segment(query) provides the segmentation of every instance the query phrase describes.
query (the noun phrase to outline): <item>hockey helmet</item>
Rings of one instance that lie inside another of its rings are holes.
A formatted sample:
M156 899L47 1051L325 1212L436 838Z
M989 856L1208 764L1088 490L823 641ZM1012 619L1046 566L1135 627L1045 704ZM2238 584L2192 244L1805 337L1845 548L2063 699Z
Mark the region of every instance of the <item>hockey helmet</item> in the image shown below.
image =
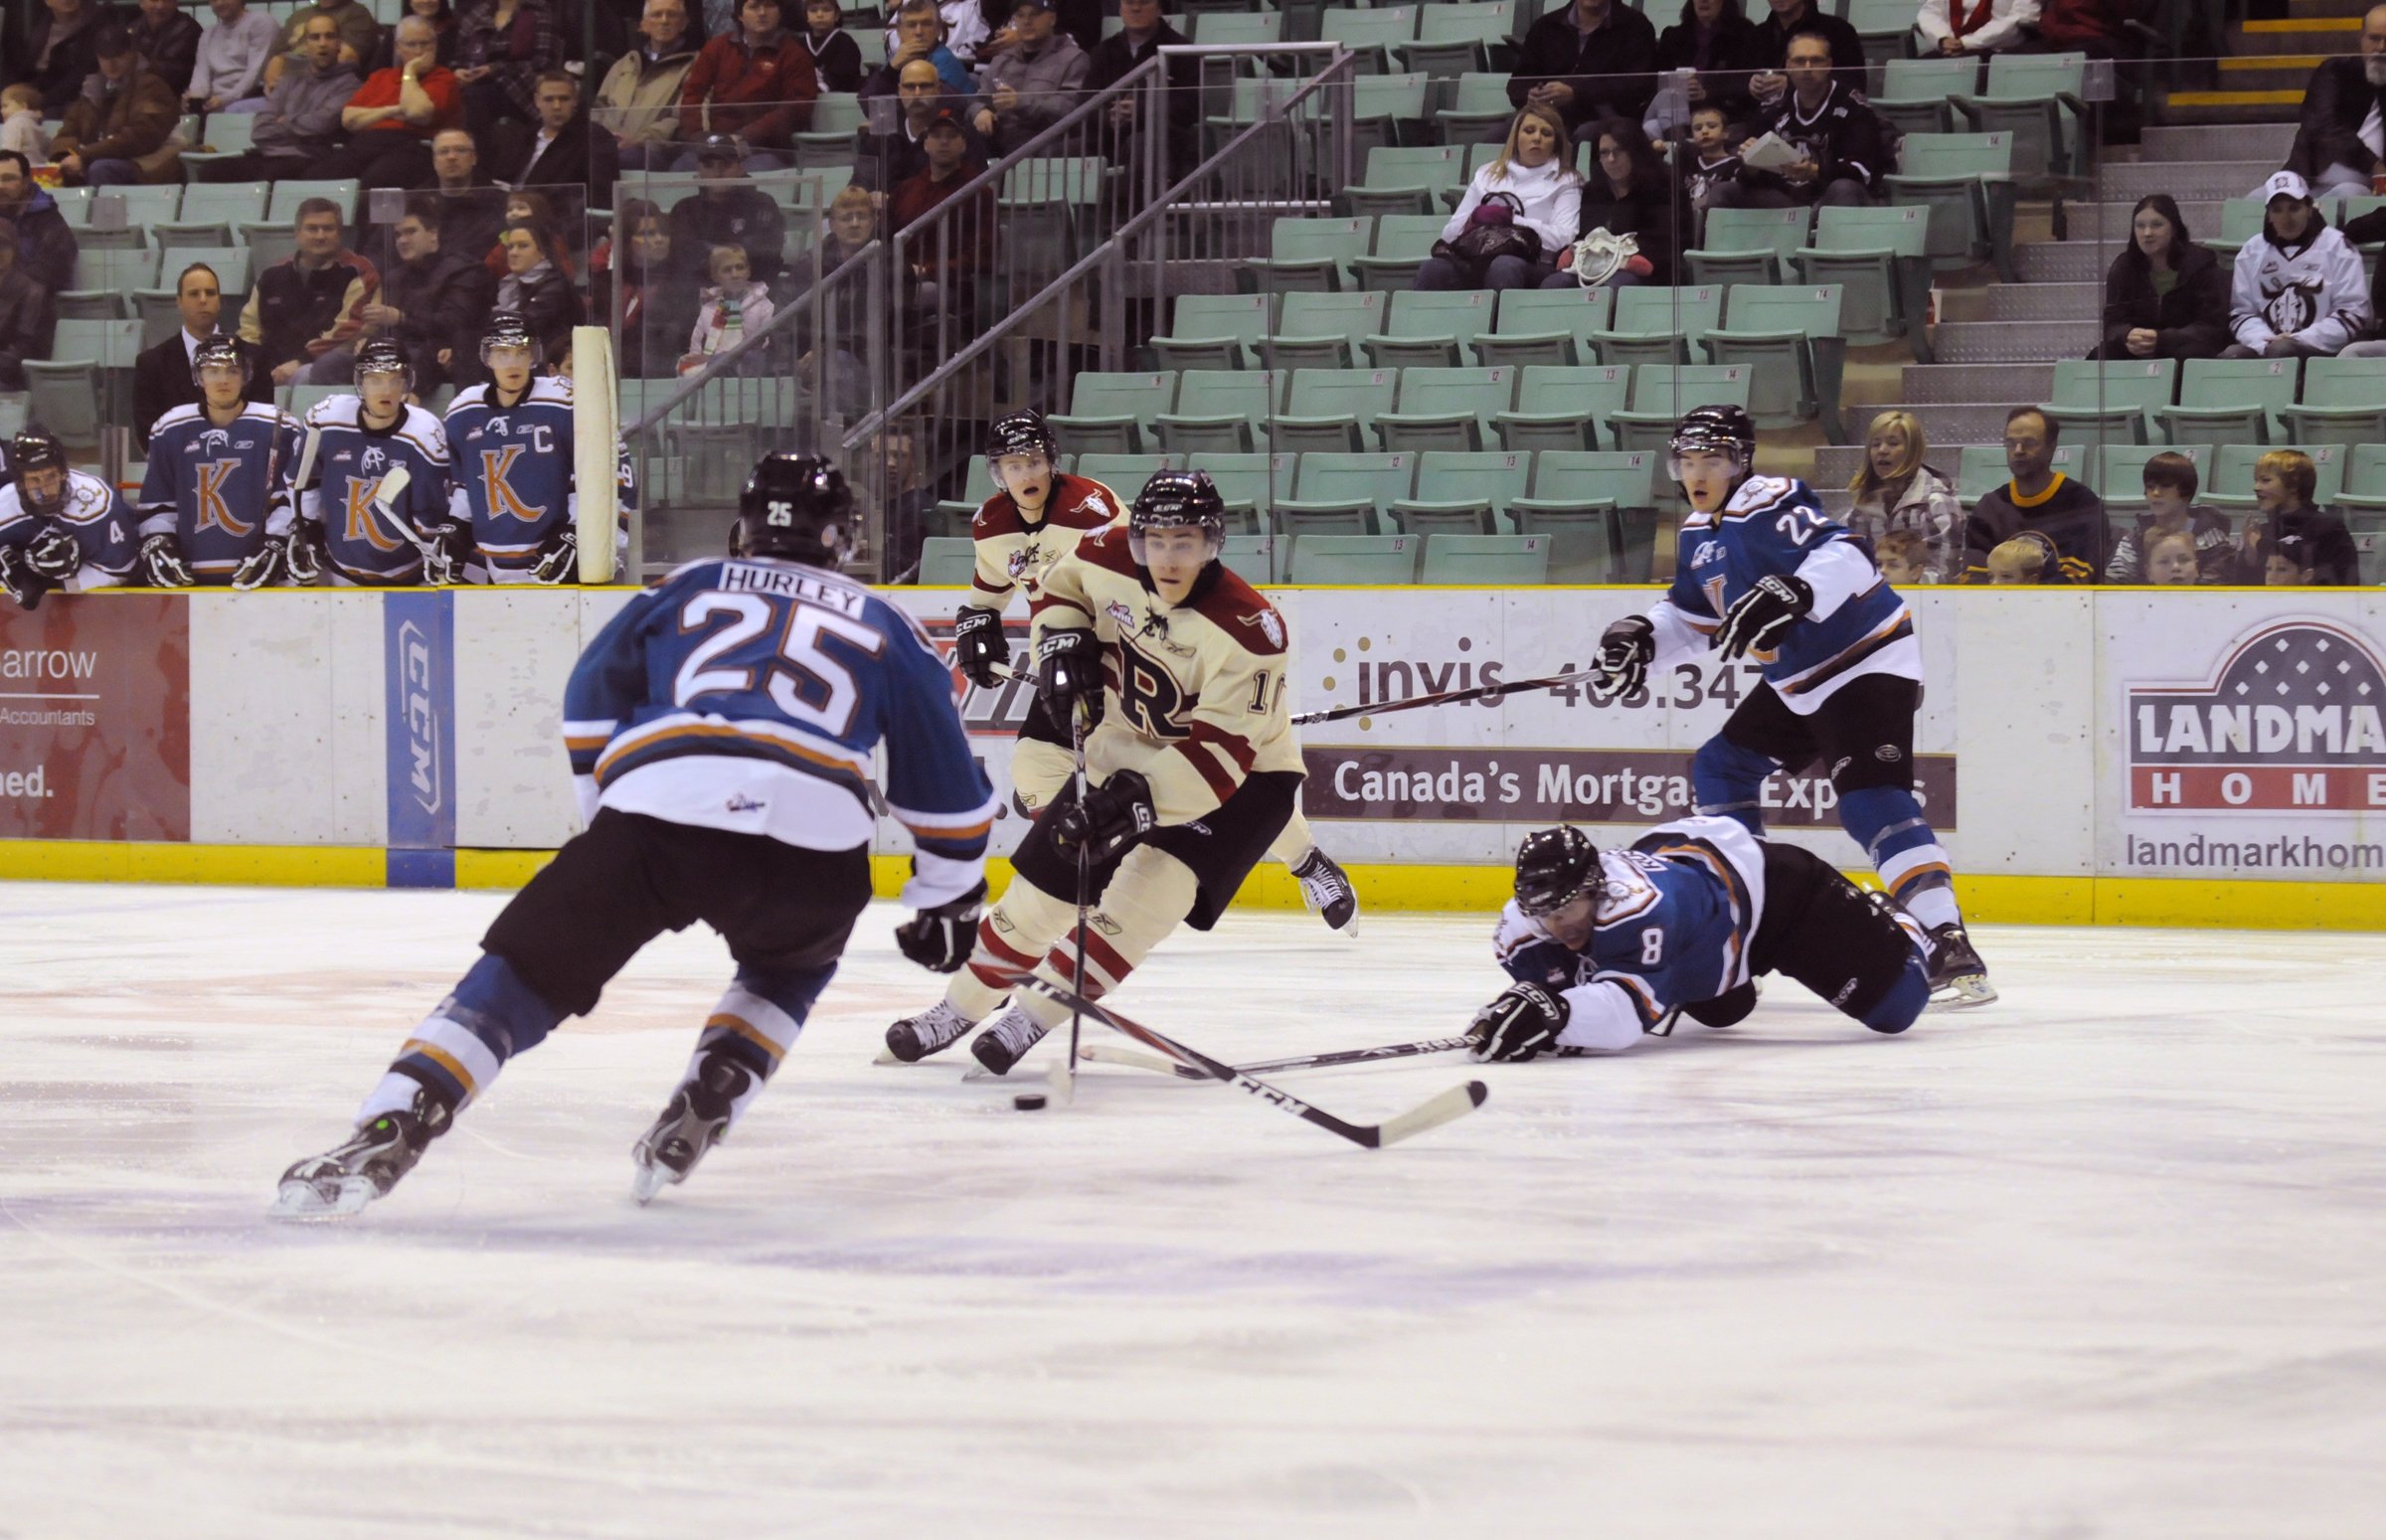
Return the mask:
M1128 541L1130 553L1137 564L1146 565L1144 535L1149 530L1194 527L1206 532L1208 556L1215 559L1223 548L1226 505L1208 472L1200 470L1163 470L1152 475L1135 497L1128 511Z
M1720 452L1732 455L1736 475L1745 476L1753 470L1757 431L1750 414L1741 406L1724 404L1698 406L1679 420L1668 441L1668 473L1679 482L1678 456L1688 452Z
M365 343L356 350L352 375L354 382L361 388L367 375L399 373L404 379L406 391L414 388L414 376L403 349L394 339L380 338Z
M203 372L208 368L228 367L240 370L245 387L250 378L248 357L234 338L218 335L200 340L193 349L191 356L191 376L194 385L203 385Z
M1519 847L1515 862L1514 894L1519 910L1527 916L1544 917L1559 911L1584 894L1603 897L1606 886L1598 848L1586 833L1570 824L1529 833Z
M30 425L19 430L10 444L7 458L10 472L18 485L21 499L30 512L43 517L53 516L65 503L66 472L69 467L63 442L45 428ZM45 502L37 502L26 481L27 472L54 467L61 472L57 495Z
M996 421L988 430L985 454L990 463L1005 455L1041 453L1049 460L1057 459L1059 451L1058 441L1042 414L1031 410L1008 415Z
M500 311L490 317L479 346L479 360L484 366L488 365L491 352L498 349L528 349L534 369L541 361L542 350L538 338L521 315L510 311Z
M740 496L739 513L732 527L729 550L732 557L776 557L816 566L834 566L849 545L856 510L853 496L842 474L823 457L779 450L758 461Z

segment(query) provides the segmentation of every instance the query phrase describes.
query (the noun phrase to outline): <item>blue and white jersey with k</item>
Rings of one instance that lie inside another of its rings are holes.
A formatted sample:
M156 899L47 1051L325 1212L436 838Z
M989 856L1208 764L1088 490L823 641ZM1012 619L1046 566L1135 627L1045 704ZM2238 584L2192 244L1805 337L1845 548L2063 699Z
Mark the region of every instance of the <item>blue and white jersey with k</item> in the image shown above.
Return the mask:
M298 516L322 527L330 568L337 579L360 586L419 584L424 569L418 544L371 512L369 506L386 475L403 467L411 478L394 512L419 531L447 516L449 456L440 420L420 406L405 405L393 426L379 430L364 426L360 398L345 394L320 401L307 414L304 430L318 438L310 486L297 489Z
M228 428L215 425L202 403L178 407L161 416L154 426L139 506L141 536L165 533L177 535L183 555L202 584L228 584L237 568L270 536L287 536L294 520L286 480L294 472L299 454L298 423L273 405L247 403Z
M1846 682L1871 673L1922 680L1922 657L1911 613L1855 535L1827 515L1810 487L1793 478L1752 476L1742 483L1719 514L1687 513L1679 529L1676 575L1667 597L1648 612L1657 634L1654 667L1661 669L1710 649L1723 614L1767 576L1794 574L1811 586L1812 610L1790 627L1776 650L1749 654L1785 704L1795 714L1809 714Z
M73 535L82 549L82 566L66 585L69 592L84 592L118 585L135 569L139 543L135 519L116 491L101 478L82 470L68 470L61 511L46 518L30 511L24 504L19 487L13 482L0 486L0 548L21 548L39 537L46 525L55 525Z
M846 850L868 843L876 827L871 784L875 751L884 748L883 801L914 836L917 866L903 902L921 909L960 896L978 881L997 800L970 751L956 708L953 675L914 620L867 589L827 570L770 559L718 559L689 564L632 599L586 651L566 688L564 729L584 817L602 806L676 822L767 837L810 850Z
M528 582L541 546L554 534L577 526L573 382L559 377L539 377L511 408L498 405L493 384L476 385L454 398L443 420L452 464L451 518L470 526L478 553L471 576L497 584ZM617 549L625 550L627 514L634 506L634 484L625 448L616 445L616 473L622 522Z
M1659 826L1627 849L1605 849L1600 858L1606 883L1589 945L1579 953L1558 941L1539 920L1524 915L1512 901L1501 910L1493 944L1500 965L1515 979L1564 994L1569 1006L1568 1024L1558 1039L1560 1046L1601 1050L1625 1049L1649 1033L1664 1033L1669 1012L1719 996L1749 979L1749 953L1766 902L1762 844L1734 819L1696 816Z

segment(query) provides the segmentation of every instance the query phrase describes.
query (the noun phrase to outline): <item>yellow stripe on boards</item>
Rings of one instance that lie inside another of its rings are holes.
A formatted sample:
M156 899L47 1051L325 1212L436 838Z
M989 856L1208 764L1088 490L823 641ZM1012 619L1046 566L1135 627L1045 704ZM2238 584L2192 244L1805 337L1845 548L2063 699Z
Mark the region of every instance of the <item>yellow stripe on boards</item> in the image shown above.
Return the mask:
M555 852L539 850L459 849L455 852L455 887L459 890L514 890L523 886L553 859Z
M171 884L378 888L385 885L387 852L378 847L275 846L71 840L0 840L0 879L81 882L113 881Z

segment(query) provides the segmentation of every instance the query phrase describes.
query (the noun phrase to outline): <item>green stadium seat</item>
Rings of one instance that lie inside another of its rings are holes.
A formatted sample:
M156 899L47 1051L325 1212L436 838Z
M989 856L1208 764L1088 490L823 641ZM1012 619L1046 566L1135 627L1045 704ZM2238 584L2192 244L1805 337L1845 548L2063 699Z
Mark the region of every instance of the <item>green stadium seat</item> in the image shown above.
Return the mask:
M1711 363L1751 365L1754 381L1749 408L1760 428L1783 428L1819 418L1831 442L1845 436L1840 405L1846 346L1841 330L1842 290L1835 285L1802 286L1736 284L1729 289L1725 325L1708 333L1706 344Z
M1150 346L1160 368L1175 370L1226 370L1259 367L1261 341L1274 326L1278 296L1247 292L1233 295L1185 294L1174 299L1172 334L1150 338Z
M1613 441L1606 427L1609 417L1629 405L1631 369L1618 365L1524 365L1516 408L1494 419L1503 447L1523 451L1589 451Z
M1403 370L1396 410L1379 415L1378 428L1387 448L1396 450L1479 451L1495 442L1494 418L1513 408L1520 372L1512 368L1421 368Z
M25 359L22 364L27 386L29 414L73 449L95 449L102 429L100 403L102 399L103 373L98 365L86 359L57 358L46 360ZM60 321L62 332L72 322Z
M1467 171L1461 146L1379 146L1368 153L1364 176L1359 184L1343 191L1339 200L1354 216L1419 215L1446 212L1441 194L1464 186Z
M1375 534L1387 527L1384 517L1394 503L1412 496L1418 471L1419 455L1399 452L1363 453L1301 453L1295 473L1294 496L1276 500L1273 516L1277 531L1296 538L1312 533Z
M1617 365L1687 364L1698 356L1697 346L1721 320L1726 290L1720 285L1677 286L1631 286L1619 291L1612 326L1592 333L1601 364Z
M1418 22L1418 6L1360 8L1328 7L1319 11L1319 41L1340 44L1357 56L1357 66L1362 74L1383 75L1390 71L1393 47L1414 41Z
M1747 365L1641 365L1633 371L1629 409L1611 413L1609 419L1618 450L1662 449L1669 439L1673 426L1685 412L1702 405L1749 405L1753 391L1753 371Z
M1931 282L1929 210L1921 207L1825 208L1819 210L1813 243L1794 254L1798 270L1807 283L1836 283L1843 288L1842 322L1846 339L1853 345L1873 345L1908 337L1918 362L1931 362L1932 354L1925 325Z
M73 284L55 295L60 317L89 320L111 320L123 317L130 292L157 285L160 257L158 251L144 247L132 250L84 250L77 255Z
M1293 291L1336 291L1356 287L1351 260L1367 253L1373 239L1373 218L1356 217L1339 219L1289 218L1275 220L1271 230L1271 256L1266 258L1249 258L1238 267L1238 283L1250 285L1245 291L1278 293Z
M1423 73L1361 75L1350 84L1353 155L1361 157L1374 147L1423 142L1431 82Z
M236 224L235 231L236 242L251 252L253 268L260 273L266 268L290 258L295 253L295 229L289 222L244 221Z
M1344 586L1399 586L1413 584L1425 542L1423 537L1407 535L1342 535L1318 534L1304 536L1293 542L1287 581L1294 585Z
M2386 440L2386 358L2312 358L2305 361L2301 393L2298 404L2281 409L2292 440L2299 445L2355 443Z
M1428 451L1420 457L1415 496L1395 502L1391 510L1404 534L1497 533L1511 501L1528 494L1533 457L1523 452L1487 450L1474 452Z
M2190 359L2181 369L2178 405L2157 408L2153 416L2164 436L2174 445L2285 441L2284 412L2295 403L2301 382L2301 359Z
M130 371L140 350L138 322L128 319L100 319L67 318L58 321L50 357L53 362L88 361L104 371Z
M1548 582L1553 537L1546 534L1493 534L1436 533L1428 536L1421 583L1431 586L1499 587L1542 585Z
M1293 370L1285 407L1270 427L1271 447L1280 451L1305 452L1335 451L1360 452L1380 446L1375 425L1382 414L1393 409L1397 394L1399 370Z
M1606 287L1561 289L1512 288L1500 292L1497 317L1492 332L1477 337L1476 355L1483 364L1516 365L1588 365L1598 363L1594 334L1610 326L1616 290Z
M2199 237L2196 242L2220 257L2223 267L2233 269L2234 257L2247 242L2261 235L2265 226L2266 208L2262 200L2248 197L2223 200L2221 207L2221 227L2218 233Z
M1281 400L1286 378L1284 371L1247 369L1224 371L1187 370L1180 373L1175 411L1156 417L1154 425L1161 448L1168 453L1248 453L1268 447L1270 425Z
M2226 511L2244 512L2254 509L2253 479L2257 461L2276 446L2244 444L2214 446L2212 470L2199 494L2199 500ZM2333 442L2295 446L2312 460L2315 473L2314 504L2325 508L2337 502L2341 496L2348 454L2343 446Z
M1402 67L1438 79L1457 79L1468 73L1491 70L1493 50L1502 48L1514 27L1514 6L1494 0L1490 3L1423 4L1419 9L1417 41L1393 47L1392 53Z
M1188 467L1209 472L1229 510L1230 526L1238 525L1246 531L1261 531L1267 528L1269 512L1278 498L1290 496L1299 457L1293 454L1245 453L1241 454L1204 453L1188 456Z
M923 542L917 582L920 586L964 587L971 583L975 569L974 541L968 538L929 537Z
M254 148L255 114L217 112L209 114L197 143L205 147L185 150L178 159L186 175L194 175L201 168L245 153ZM206 185L194 181L192 185Z
M1902 143L1900 171L1883 179L1891 205L1922 207L1931 210L1929 253L1936 266L1945 269L1968 266L1986 257L2004 282L2018 281L2011 255L2016 191L2013 174L2013 135L2000 133L1909 134Z
M971 455L966 467L961 499L940 501L937 506L940 511L957 513L965 519L973 516L976 510L998 490L993 478L988 459L983 455Z
M1979 88L1980 61L1971 57L1949 58L1934 57L1921 59L1889 59L1882 69L1880 92L1867 97L1873 109L1892 124L1899 134L1950 132L1959 127L1949 97L1969 94ZM1909 31L1914 18L1907 16Z
M1511 502L1511 517L1518 533L1544 533L1553 537L1549 582L1578 584L1646 581L1652 568L1660 452L1644 450L1624 452L1549 452L1538 457L1531 496Z
M1408 291L1390 295L1390 314L1382 330L1363 339L1369 363L1378 368L1458 368L1473 364L1475 339L1493 325L1498 292L1489 290Z
M867 115L856 93L823 91L814 99L810 127L793 135L794 165L800 169L852 163L856 144L855 133L866 125Z
M1462 146L1489 141L1502 142L1517 110L1507 95L1508 75L1466 73L1459 76L1449 103L1436 115L1435 127L1445 145Z
M1268 367L1279 370L1307 368L1352 368L1365 362L1361 340L1383 330L1392 295L1380 292L1353 291L1349 292L1297 292L1284 295L1278 332L1262 341L1262 360Z
M1229 11L1209 9L1188 0L1183 8L1191 23L1189 42L1205 47L1278 43L1282 41L1283 16L1278 12Z
M2174 359L2104 361L2058 361L2054 367L2052 399L2042 407L2053 422L2057 443L2145 443L2152 437L2148 427L2156 410L2173 404L2179 365Z
M97 188L90 203L90 213L93 224L104 224L112 217L105 212L111 202L121 202L126 227L144 227L154 222L172 220L178 217L183 190L179 184L142 185L134 184Z
M361 193L360 183L354 179L287 179L273 182L271 196L265 215L267 221L290 225L294 223L299 204L312 198L327 198L340 207L344 225L354 226Z
M1442 215L1389 215L1378 218L1374 253L1352 259L1360 288L1397 294L1414 290L1419 272L1448 222Z
M1914 50L1914 30L1917 7L1906 0L1845 0L1839 13L1856 31L1869 61L1880 63L1911 55Z
M1255 587L1270 585L1277 581L1276 568L1277 537L1272 534L1229 534L1225 536L1220 558L1223 565Z
M1958 474L1958 497L1967 507L1988 492L2006 484L2011 479L2002 444L1973 444L1961 446Z
M1703 246L1684 254L1693 282L1699 285L1772 284L1789 277L1792 256L1806 244L1813 212L1803 206L1788 209L1715 208L1707 213Z
M1101 482L1114 493L1122 508L1131 503L1151 476L1163 470L1185 469L1186 456L1173 454L1127 454L1088 453L1078 457L1074 474Z
M184 189L177 218L185 222L220 221L230 227L244 221L264 220L272 188L265 182L251 183L194 184Z
M1986 86L1976 94L1951 92L1950 105L1973 132L2009 132L2014 136L2013 174L2033 182L2073 175L2079 166L2080 125L2088 110L2083 99L2087 62L2086 54L2000 53L1989 59ZM2065 234L2058 224L2056 239Z
M1106 373L1085 370L1073 382L1070 414L1052 416L1048 422L1075 453L1138 454L1145 451L1146 441L1156 441L1156 419L1174 407L1178 380L1177 372Z
M2337 501L2340 509L2347 512L2358 511L2372 513L2386 511L2386 444L2366 443L2353 446L2344 475Z

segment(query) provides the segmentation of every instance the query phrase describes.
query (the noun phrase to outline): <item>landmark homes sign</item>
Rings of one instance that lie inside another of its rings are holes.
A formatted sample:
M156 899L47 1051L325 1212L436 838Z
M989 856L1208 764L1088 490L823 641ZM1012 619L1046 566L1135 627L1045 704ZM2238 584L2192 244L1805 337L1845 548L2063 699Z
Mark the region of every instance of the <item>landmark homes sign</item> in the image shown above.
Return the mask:
M2208 681L2130 686L2128 699L2129 804L2132 811L2353 812L2386 809L2386 672L2361 637L2329 623L2291 619L2267 626L2233 645Z

